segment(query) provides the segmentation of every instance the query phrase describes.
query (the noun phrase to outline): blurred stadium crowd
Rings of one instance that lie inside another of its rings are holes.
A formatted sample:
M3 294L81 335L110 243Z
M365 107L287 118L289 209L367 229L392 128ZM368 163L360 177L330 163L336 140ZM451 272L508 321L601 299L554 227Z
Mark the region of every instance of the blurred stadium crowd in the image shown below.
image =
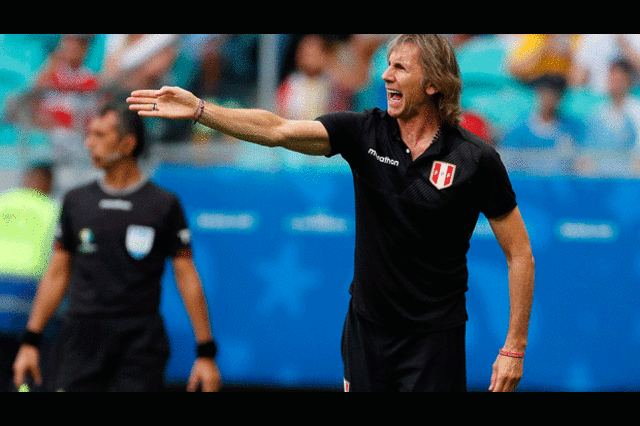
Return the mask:
M230 107L265 108L291 119L313 119L328 112L344 110L360 111L373 107L386 108L386 91L381 76L387 65L386 47L390 34L0 34L0 194L14 187L42 188L52 198L59 201L67 190L96 176L98 172L92 166L83 144L86 125L105 100L125 99L132 90L173 85L182 87L211 102ZM640 34L449 34L457 53L463 82L461 124L497 147L511 175L637 178L640 174L640 87L636 76L640 65ZM267 170L310 167L317 171L348 171L348 164L338 158L313 157L283 150L269 150L219 134L204 126L186 121L145 119L151 145L141 164L149 173L160 164L219 166Z
M638 156L640 144L640 90L635 73L640 66L640 34L450 34L450 39L456 48L463 80L463 125L498 147L510 171L536 175L561 175L634 177L640 170ZM57 165L89 163L82 143L85 124L105 98L124 98L134 89L178 85L210 101L233 107L258 107L260 68L259 53L264 36L253 34L0 34L0 146L3 150L0 168L13 168L43 158ZM275 82L270 108L288 118L311 119L329 111L386 108L386 96L381 75L386 66L386 44L389 34L280 34L273 52ZM227 139L206 128L188 123L146 120L156 147L182 147L162 156L160 161L182 158L193 162L253 167L311 166L338 167L333 160L304 157L295 153L257 153L243 143Z

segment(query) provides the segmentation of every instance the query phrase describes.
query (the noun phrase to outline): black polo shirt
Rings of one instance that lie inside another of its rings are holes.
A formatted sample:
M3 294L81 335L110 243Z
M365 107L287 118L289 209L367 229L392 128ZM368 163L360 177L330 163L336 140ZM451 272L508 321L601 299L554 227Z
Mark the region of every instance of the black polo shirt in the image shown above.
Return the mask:
M56 246L72 253L73 261L68 290L69 301L68 314L75 315L153 314L158 312L161 293L160 283L167 257L191 256L190 233L180 202L175 195L144 179L136 185L122 190L115 190L98 181L71 190L65 196L56 233Z
M341 112L317 117L328 131L331 147L330 157L339 153L350 165L354 179L356 231L354 276L350 289L354 308L362 315L381 325L409 330L429 331L448 328L463 324L467 318L465 302L468 274L466 257L470 240L480 212L490 219L508 213L516 206L515 196L506 171L496 150L479 138L459 127L444 127L440 137L414 162L409 150L401 138L397 120L378 108L359 113Z

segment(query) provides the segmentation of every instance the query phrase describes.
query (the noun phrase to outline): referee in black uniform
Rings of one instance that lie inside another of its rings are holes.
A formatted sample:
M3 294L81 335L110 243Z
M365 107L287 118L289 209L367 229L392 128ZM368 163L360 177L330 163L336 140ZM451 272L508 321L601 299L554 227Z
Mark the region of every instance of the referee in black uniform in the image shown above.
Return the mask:
M485 142L459 126L461 81L454 49L442 35L398 35L388 46L388 67L382 75L387 89L388 110L371 109L360 113L343 112L326 115L312 121L287 120L264 110L227 109L206 103L187 91L174 87L133 92L128 101L131 109L143 116L185 119L189 118L237 138L271 147L277 146L311 155L340 155L350 164L355 186L356 240L354 275L350 290L352 296L343 332L344 387L346 391L466 391L465 340L467 272L466 256L470 239L480 213L486 216L506 256L509 270L510 318L505 344L498 352L489 383L490 391L513 391L521 380L533 292L534 262L528 237L507 173L496 151Z
M51 374L47 381L47 390L80 391L159 391L163 389L165 368L169 354L169 344L159 309L161 290L160 283L167 257L172 259L177 283L195 332L197 356L188 383L188 390L218 391L221 386L220 374L214 359L216 348L210 329L207 306L198 274L192 260L189 228L177 196L148 181L138 169L137 158L144 146L144 127L139 116L121 104L105 106L89 126L86 144L95 166L106 171L103 178L72 190L65 196L56 233L55 248L49 267L39 286L19 351L14 364L14 382L18 388L30 374L38 385L43 382L38 364L41 333L68 289L69 303L65 320L54 345Z

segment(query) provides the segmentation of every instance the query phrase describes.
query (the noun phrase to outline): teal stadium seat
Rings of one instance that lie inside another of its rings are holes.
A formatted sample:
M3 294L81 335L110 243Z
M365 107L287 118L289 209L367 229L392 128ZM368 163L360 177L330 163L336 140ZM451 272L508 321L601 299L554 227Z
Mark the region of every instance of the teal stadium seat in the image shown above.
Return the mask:
M19 162L18 147L16 141L19 140L19 130L16 126L0 121L0 170L7 169L12 169L19 166Z
M199 70L198 65L188 54L182 51L179 51L172 68L169 73L168 78L171 85L187 88L192 88L196 81L198 70Z
M47 54L43 46L43 41L38 35L24 34L2 34L0 37L0 45L3 55L9 56L15 58L28 67L30 73L37 71L46 59Z
M476 111L484 115L492 125L497 133L501 135L511 127L520 118L531 111L535 104L535 96L532 90L519 84L506 84L495 90L471 90L466 93L463 92L462 106L464 110L469 110Z
M7 100L27 89L32 82L34 77L46 59L46 55L40 35L20 34L0 34L0 147L13 147L20 141L25 142L30 145L45 146L48 142L48 137L41 131L11 124L5 122L4 117ZM0 162L0 166L12 166L13 162L9 161L11 156L3 155L4 158Z
M481 113L490 121L495 131L501 135L506 130L520 117L532 109L535 96L531 90L514 79L507 71L504 63L506 51L500 40L490 36L482 36L471 40L460 48L457 53L458 61L463 82L463 88L461 103L463 109Z
M456 53L461 75L466 87L486 86L490 87L502 84L510 79L510 77L504 66L504 58L506 52L500 41L491 36L483 36L474 38L459 48Z
M19 131L15 125L3 123L0 123L0 146L13 145L16 140L18 139L19 135Z
M3 114L7 98L23 89L30 82L31 73L28 66L16 58L1 54L0 55L0 113Z
M35 39L30 38L29 35L15 34L2 34L0 37L0 115L4 114L4 110L7 98L26 88L30 83L34 75L45 60L46 56L40 42Z
M566 91L562 102L560 106L560 111L565 114L582 119L588 119L593 113L597 105L605 99L605 95L601 95L594 93L586 88L581 88L570 88Z

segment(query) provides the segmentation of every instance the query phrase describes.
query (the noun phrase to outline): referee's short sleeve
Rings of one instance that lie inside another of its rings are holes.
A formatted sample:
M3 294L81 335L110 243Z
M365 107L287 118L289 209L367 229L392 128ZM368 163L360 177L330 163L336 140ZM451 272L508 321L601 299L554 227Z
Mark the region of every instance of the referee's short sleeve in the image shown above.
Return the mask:
M513 210L517 205L515 193L513 189L506 169L497 151L494 148L490 147L481 154L479 167L480 189L480 211L488 218L493 218L501 216Z
M181 204L178 198L174 197L167 218L166 241L166 247L167 253L171 258L178 257L191 257L192 252L191 241L191 233Z
M75 245L70 220L70 198L68 193L63 200L61 209L57 224L56 225L54 237L54 248L65 250L71 252L75 252Z

